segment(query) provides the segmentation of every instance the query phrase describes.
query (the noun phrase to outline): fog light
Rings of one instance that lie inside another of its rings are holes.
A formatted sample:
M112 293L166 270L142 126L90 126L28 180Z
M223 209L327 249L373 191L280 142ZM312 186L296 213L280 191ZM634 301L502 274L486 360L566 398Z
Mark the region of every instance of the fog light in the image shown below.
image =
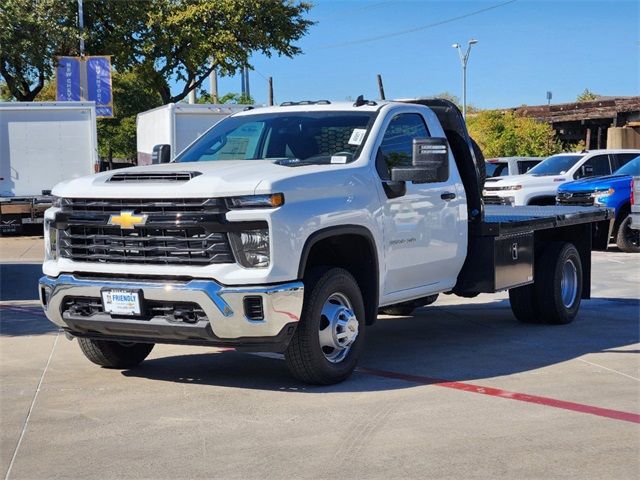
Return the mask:
M251 320L256 321L260 321L264 320L264 312L262 298L261 296L246 296L243 300L245 317Z
M230 242L237 262L244 267L251 268L264 268L269 266L270 258L270 245L268 229L258 229L254 230L249 230L242 232L233 232L229 233Z

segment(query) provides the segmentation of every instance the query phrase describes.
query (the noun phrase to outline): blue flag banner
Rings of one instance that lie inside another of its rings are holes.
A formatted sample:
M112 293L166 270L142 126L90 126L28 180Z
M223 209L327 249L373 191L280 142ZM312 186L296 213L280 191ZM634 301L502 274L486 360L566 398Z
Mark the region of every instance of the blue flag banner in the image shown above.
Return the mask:
M111 76L111 65L110 56L66 57L58 57L58 63L56 71L57 81L57 101L93 101L96 105L96 117L114 117Z
M81 66L81 61L79 57L58 57L57 76L57 95L56 97L58 101L81 101L81 76L80 72Z
M87 78L87 100L96 102L96 115L99 117L113 117L113 106L111 76L111 64L109 56L90 56L86 58Z

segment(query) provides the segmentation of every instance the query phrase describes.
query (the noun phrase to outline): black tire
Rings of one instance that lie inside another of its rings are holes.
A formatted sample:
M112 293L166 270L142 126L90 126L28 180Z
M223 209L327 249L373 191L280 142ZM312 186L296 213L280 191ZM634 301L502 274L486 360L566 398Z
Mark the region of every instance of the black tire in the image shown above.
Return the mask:
M96 364L107 368L124 369L131 368L138 365L147 357L154 347L154 343L123 343L112 341L88 339L89 338L78 338L78 342L83 353L90 361Z
M509 300L512 311L518 320L524 323L530 323L537 324L542 322L540 314L536 304L534 284L531 284L520 287L509 289Z
M631 222L631 217L629 214L620 224L616 237L616 244L621 251L628 253L636 253L640 252L640 230L635 230L630 228Z
M565 242L551 242L541 253L535 265L535 280L534 284L516 288L509 290L509 297L513 313L521 322L530 323L566 324L573 322L580 307L583 281L581 260L578 252L572 244ZM564 302L562 296L563 269L569 261L575 266L575 295L567 306Z
M486 165L484 156L479 146L476 141L472 138L470 138L475 158L479 176L479 188L481 193L484 188L486 177Z
M365 321L365 309L361 291L355 279L348 271L340 268L314 269L305 279L304 303L301 317L294 335L285 353L286 364L294 377L306 383L320 385L328 385L338 383L349 377L355 368L364 346ZM340 362L332 363L327 359L320 345L319 332L322 320L321 313L325 302L336 293L342 294L349 300L358 321L358 334L347 354Z
M551 324L567 324L573 321L580 307L582 290L582 268L580 256L576 249L572 244L564 242L552 242L542 253L536 274L536 280L534 284L536 291L537 303L539 307L542 321ZM561 285L563 268L568 261L573 262L576 270L577 281L575 298L569 306L565 306L562 297Z

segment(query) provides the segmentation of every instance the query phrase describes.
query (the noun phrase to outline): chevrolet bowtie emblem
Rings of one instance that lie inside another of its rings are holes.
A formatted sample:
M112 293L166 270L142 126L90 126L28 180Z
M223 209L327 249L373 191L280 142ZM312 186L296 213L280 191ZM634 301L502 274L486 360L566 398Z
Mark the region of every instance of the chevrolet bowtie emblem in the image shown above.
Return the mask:
M108 222L108 225L118 226L122 229L132 229L136 226L144 225L147 221L149 215L134 215L134 211L123 211L118 215L111 215Z

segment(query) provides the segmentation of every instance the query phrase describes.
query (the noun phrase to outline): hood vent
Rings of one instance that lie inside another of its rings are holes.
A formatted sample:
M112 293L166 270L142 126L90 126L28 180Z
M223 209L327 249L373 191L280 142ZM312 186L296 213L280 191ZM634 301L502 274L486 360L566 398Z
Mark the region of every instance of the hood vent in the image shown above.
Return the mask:
M135 183L148 182L168 183L171 182L186 182L202 174L201 172L189 171L191 172L138 172L118 173L112 176L107 180L110 182Z

